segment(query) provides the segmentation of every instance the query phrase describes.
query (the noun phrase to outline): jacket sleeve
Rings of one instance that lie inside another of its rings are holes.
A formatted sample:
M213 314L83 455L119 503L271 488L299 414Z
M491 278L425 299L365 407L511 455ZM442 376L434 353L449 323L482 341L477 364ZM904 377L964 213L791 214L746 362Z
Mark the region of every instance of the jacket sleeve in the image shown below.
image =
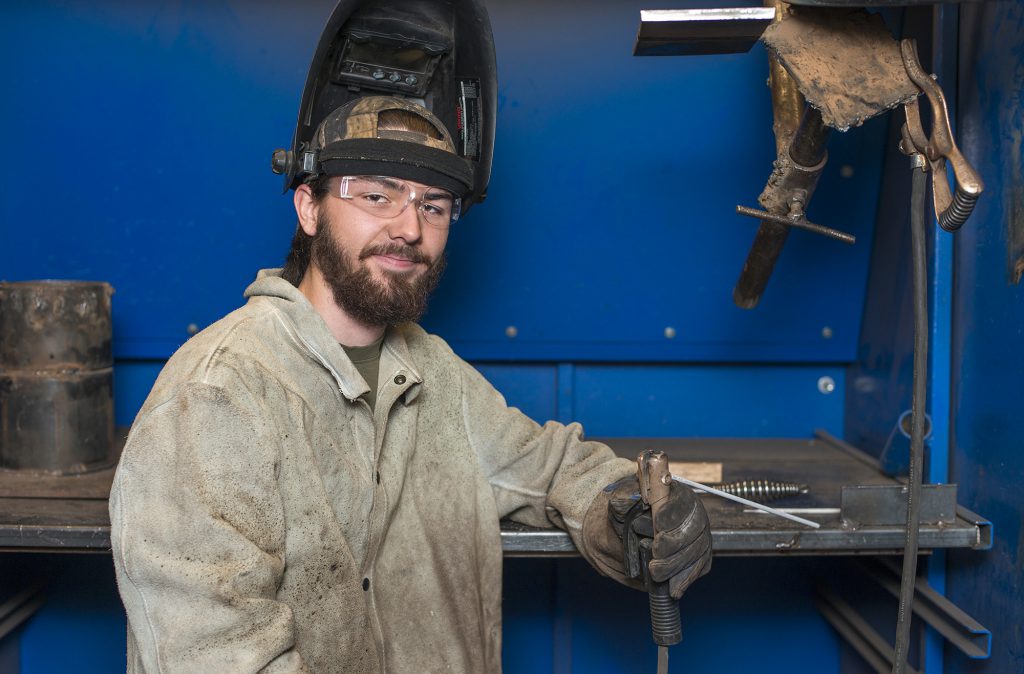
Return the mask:
M110 504L112 546L118 584L138 653L146 672L307 672L295 648L292 608L274 598L284 570L285 526L283 503L276 486L279 452L276 435L254 403L216 386L192 382L179 388L172 399L144 410L132 428L113 485Z
M576 423L566 425L549 421L541 427L517 409L509 407L502 396L471 366L462 362L463 412L468 435L494 494L500 517L529 525L542 527L554 525L567 531L581 554L601 572L611 576L602 545L593 545L596 540L605 540L611 528L606 519L585 516L593 503L603 502L599 497L604 487L624 476L636 473L632 461L619 458L604 444L584 440L581 426ZM585 517L588 531L584 531Z

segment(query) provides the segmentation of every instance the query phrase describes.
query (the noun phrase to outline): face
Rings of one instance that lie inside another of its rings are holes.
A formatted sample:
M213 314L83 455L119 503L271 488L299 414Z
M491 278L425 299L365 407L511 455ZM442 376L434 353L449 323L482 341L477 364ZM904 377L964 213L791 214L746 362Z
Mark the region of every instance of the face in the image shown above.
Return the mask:
M418 320L425 311L429 296L438 283L445 265L444 250L449 230L425 224L412 204L395 218L383 218L356 207L346 200L327 196L314 207L315 230L310 257L332 291L336 304L354 318L367 325L387 325ZM419 193L427 186L409 182Z

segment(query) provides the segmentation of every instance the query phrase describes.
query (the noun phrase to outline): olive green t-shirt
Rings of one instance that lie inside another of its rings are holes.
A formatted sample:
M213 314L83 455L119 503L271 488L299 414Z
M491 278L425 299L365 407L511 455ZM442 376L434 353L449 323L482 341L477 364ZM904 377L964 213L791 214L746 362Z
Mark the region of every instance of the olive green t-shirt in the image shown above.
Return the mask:
M371 409L375 408L376 397L378 386L378 381L380 357L384 336L382 335L378 340L366 346L356 347L341 345L344 350L358 371L370 388L369 392L364 396Z

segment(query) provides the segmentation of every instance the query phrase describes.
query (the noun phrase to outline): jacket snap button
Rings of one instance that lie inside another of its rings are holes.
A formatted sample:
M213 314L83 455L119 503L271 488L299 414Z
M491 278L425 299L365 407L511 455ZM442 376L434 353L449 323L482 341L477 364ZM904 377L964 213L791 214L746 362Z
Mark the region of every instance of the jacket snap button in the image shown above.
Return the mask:
M405 383L407 378L403 375L399 374L394 379L394 383L397 385L401 385Z
M368 578L364 578L362 582L362 589L366 592L369 588L370 582Z

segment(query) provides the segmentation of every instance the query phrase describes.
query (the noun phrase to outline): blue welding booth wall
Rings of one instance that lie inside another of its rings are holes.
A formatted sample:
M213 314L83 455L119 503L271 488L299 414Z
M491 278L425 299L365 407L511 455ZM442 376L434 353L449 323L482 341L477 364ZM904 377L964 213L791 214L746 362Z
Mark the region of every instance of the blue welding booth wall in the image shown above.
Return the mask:
M868 284L885 286L896 272L871 265L887 129L885 117L832 139L828 166L810 211L811 220L858 235L853 248L798 231L792 235L759 309L739 311L730 295L757 223L734 214L735 204L754 206L774 157L765 55L758 45L749 54L684 58L631 57L641 0L489 3L497 48L500 85L495 163L489 198L451 231L449 269L424 323L482 370L509 400L537 420L581 421L590 435L806 437L816 428L857 433L847 420L847 366L863 358L862 327ZM59 1L0 6L0 51L5 95L0 114L8 160L0 171L0 279L97 278L114 284L116 409L119 423L130 424L164 360L190 335L236 307L257 268L280 265L294 227L293 207L268 169L271 150L288 144L311 50L333 2ZM840 672L842 655L837 639L812 606L810 578L829 563L813 559L716 559L714 573L694 587L684 603L685 640L673 670ZM509 560L505 580L505 672L610 672L654 670L644 597L602 580L578 560ZM0 591L7 595L31 569L49 578L47 606L21 630L0 643L0 662L26 674L115 671L123 665L125 623L107 556L29 556L0 559ZM822 376L837 383L832 394L818 389Z
M500 74L498 130L491 195L451 232L449 271L424 323L484 371L509 399L536 419L581 420L591 435L806 436L816 427L842 431L844 364L855 359L878 188L884 123L835 138L813 218L859 236L862 244L852 248L796 232L758 312L741 311L731 304L731 290L757 223L734 215L735 204L755 205L774 155L764 53L685 59L638 58L630 56L642 2L543 2L490 3ZM3 167L1 275L5 279L96 278L115 285L116 416L130 424L163 361L188 337L188 325L204 327L237 306L256 269L280 264L295 224L292 206L268 168L269 152L289 142L310 52L332 2L44 2L3 7L0 40L6 95L0 110L9 156L19 158ZM610 672L654 668L645 599L601 579L578 560L511 560L506 573L504 658L507 672ZM734 671L766 670L839 671L837 640L810 602L810 560L719 560L715 574L694 588L684 608L687 653L674 666L717 667L727 651ZM20 672L107 672L123 663L125 626L107 557L31 557L18 560L49 577L48 604L18 635ZM838 384L831 395L818 390L824 375ZM17 573L8 573L1 589L17 586ZM738 633L746 645L741 653L730 647Z

